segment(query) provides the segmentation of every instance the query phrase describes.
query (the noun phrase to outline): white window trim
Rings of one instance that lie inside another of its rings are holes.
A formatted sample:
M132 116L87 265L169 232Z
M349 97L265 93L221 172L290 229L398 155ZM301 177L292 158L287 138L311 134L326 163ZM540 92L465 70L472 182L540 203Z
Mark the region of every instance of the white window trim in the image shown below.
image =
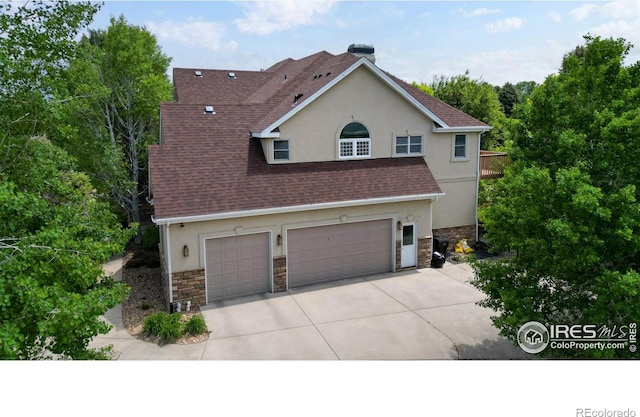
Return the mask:
M451 162L462 162L469 161L469 135L465 133L457 133L452 135ZM455 157L456 141L456 137L463 135L465 138L465 157Z
M272 141L271 152L272 160L275 163L286 163L291 161L291 141L288 139L276 139ZM287 142L288 159L276 159L276 155L275 142L278 141Z
M425 146L424 135L414 135L408 134L410 135L395 135L393 142L393 155L397 157L425 156ZM408 137L407 149L407 153L396 153L397 147L397 139L400 137ZM417 153L415 152L411 152L411 137L420 137L421 152Z
M342 138L338 140L338 159L362 159L371 158L371 138ZM347 142L352 144L353 155L345 156L341 156L341 144ZM367 142L368 146L368 155L357 155L357 142Z

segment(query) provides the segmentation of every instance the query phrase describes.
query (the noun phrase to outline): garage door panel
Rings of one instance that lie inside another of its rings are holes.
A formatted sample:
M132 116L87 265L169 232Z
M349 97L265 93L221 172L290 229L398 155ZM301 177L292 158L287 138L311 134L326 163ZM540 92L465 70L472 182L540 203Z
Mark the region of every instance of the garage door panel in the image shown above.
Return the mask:
M205 240L206 262L207 302L266 292L270 291L270 273L271 269L269 247L269 233L256 234L212 239Z
M287 235L288 249L288 271L289 287L293 287L328 281L384 272L392 271L391 249L392 241L392 222L388 220L335 225L303 229L289 230Z

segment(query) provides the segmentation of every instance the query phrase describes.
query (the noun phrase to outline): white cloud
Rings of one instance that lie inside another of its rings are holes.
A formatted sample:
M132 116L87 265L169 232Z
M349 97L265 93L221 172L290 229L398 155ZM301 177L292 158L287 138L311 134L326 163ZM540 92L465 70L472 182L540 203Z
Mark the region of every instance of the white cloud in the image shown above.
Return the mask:
M581 6L570 11L571 15L575 18L573 19L580 21L585 19L595 10L600 7L592 4L585 4Z
M327 13L332 7L335 1L302 1L289 0L285 1L277 1L243 2L244 12L244 17L233 21L241 32L251 33L263 35L275 32L284 31L297 26L313 24L315 16Z
M470 12L464 9L459 9L457 10L461 13L466 17L474 17L498 13L502 10L498 9L478 8L471 11Z
M640 19L633 21L629 21L619 20L606 23L590 29L589 33L606 38L618 38L620 37L633 44L638 45L640 41L640 33L638 29L640 26ZM631 53L631 55L637 54L639 51L636 50Z
M636 16L640 16L640 0L628 0L624 1L614 1L606 3L599 7L600 10L603 16L610 17L615 19L635 17Z
M558 23L562 21L562 18L560 13L551 11L547 14L547 18L553 21L554 22Z
M516 17L511 17L504 19L495 21L488 23L485 27L487 32L492 33L501 32L520 28L524 25L524 20L520 18Z
M617 19L640 16L640 0L617 0L597 5L591 4L585 4L575 9L570 12L574 19L580 21L585 19L591 15L597 13L601 16Z
M192 18L182 22L164 21L160 23L152 22L147 22L145 25L149 31L156 35L159 40L176 41L188 46L197 46L203 48L214 50L235 50L237 46L237 42L233 41L224 42L225 27L222 23L207 21L200 18Z

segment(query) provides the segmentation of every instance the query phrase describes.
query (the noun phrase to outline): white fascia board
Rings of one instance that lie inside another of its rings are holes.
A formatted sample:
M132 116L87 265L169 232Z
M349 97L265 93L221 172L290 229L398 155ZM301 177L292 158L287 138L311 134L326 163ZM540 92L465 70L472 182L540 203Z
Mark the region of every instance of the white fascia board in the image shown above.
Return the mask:
M448 127L447 124L411 95L388 76L378 67L366 58L361 58L365 61L362 63L371 70L384 82L390 87L412 104L421 112L435 122L442 126Z
M185 223L209 221L226 219L247 217L276 214L280 214L306 211L348 207L389 203L396 203L412 201L429 200L436 201L446 193L433 193L431 194L423 194L402 196L355 200L339 202L332 202L293 206L240 211L181 217L163 218L158 218L152 217L152 221L158 225L167 225L179 223Z
M263 139L272 138L279 138L280 136L280 132L267 132L266 130L262 132L251 132L251 136L255 138Z
M298 104L291 110L270 125L261 132L255 132L254 135L259 138L267 137L271 137L272 131L291 118L336 84L350 74L362 64L361 60L359 60L337 76L332 80L313 94L307 99Z
M352 65L327 84L301 103L296 106L261 132L251 132L255 137L260 138L271 137L272 131L283 123L291 118L336 84L349 75L358 68L363 65L368 68L386 84L412 104L421 112L435 122L442 126L449 126L396 83L366 57L362 57Z
M433 129L433 133L465 133L478 132L482 133L490 130L494 127L490 126L477 126L455 127L436 127L434 124Z

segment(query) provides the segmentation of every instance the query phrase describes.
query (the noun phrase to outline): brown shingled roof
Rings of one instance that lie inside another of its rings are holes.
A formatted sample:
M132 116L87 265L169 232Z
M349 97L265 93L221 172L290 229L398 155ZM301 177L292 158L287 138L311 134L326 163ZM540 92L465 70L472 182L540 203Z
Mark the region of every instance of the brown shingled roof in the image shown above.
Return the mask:
M251 132L264 130L292 110L293 96L302 93L302 103L362 59L350 53L335 55L323 51L299 60L286 59L263 71L201 70L202 77L196 77L193 69L174 69L174 82L177 102L161 104L163 144L149 147L149 162L156 218L162 219L314 204L440 193L440 189L423 158L394 158L288 164L267 164L259 140L251 137ZM450 127L477 127L485 124L385 73L389 78ZM215 115L204 114L204 105L214 105ZM236 73L235 79L229 78L229 71Z
M167 103L162 105L164 145L152 145L149 149L150 170L153 187L155 216L160 219L313 204L440 193L440 189L423 158L394 158L273 165L267 164L259 140L250 137L247 127L252 115L251 105L217 106L215 115L205 115L200 106Z

